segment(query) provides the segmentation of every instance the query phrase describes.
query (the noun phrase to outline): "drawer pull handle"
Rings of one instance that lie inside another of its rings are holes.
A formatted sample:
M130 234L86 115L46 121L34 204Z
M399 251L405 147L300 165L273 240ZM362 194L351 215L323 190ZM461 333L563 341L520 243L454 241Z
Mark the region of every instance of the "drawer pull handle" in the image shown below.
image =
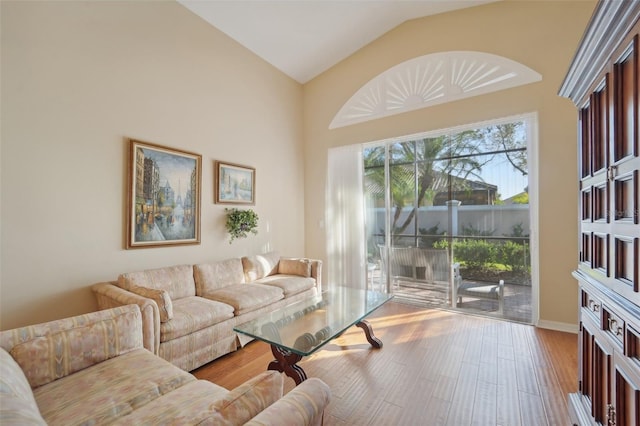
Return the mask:
M589 309L593 311L594 312L598 312L600 308L600 305L595 303L595 301L591 299L589 299L588 304Z
M607 416L606 414L607 422L607 426L615 426L616 422L616 416L615 407L611 404L607 404Z
M622 327L618 327L618 321L615 319L610 318L608 319L609 325L609 329L617 336L621 336L622 334Z

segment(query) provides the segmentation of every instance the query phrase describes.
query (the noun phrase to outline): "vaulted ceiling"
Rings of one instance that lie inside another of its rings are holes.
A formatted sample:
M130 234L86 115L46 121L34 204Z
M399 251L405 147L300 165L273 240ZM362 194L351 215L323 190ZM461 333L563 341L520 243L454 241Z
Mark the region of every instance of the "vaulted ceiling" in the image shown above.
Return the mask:
M499 0L413 0L407 1L387 0L211 0L176 0L181 4L286 74L301 83L305 83L393 28L408 20L488 3Z

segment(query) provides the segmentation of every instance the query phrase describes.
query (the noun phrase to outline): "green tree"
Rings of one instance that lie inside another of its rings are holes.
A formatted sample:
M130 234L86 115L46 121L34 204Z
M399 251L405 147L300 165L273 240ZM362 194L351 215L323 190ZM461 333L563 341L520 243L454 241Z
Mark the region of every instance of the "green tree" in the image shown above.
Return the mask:
M524 175L528 175L525 130L525 125L523 121L486 127L483 131L489 149L496 151L503 151L506 158L513 168L520 172Z
M515 204L529 204L529 196L528 192L524 192L522 193L517 195L512 198L512 202Z
M449 188L456 191L471 190L470 180L482 180L480 174L482 167L491 161L497 155L504 155L512 166L523 174L527 174L527 163L524 122L514 122L459 132L455 134L396 143L389 148L391 206L392 212L392 234L397 235L403 233L416 216L418 207L426 205L431 200L442 185L442 179L446 179ZM384 200L385 188L385 146L378 146L364 150L365 184L367 193L379 202ZM402 220L402 210L407 207L413 207L406 218Z
M466 180L471 178L480 179L478 174L489 159L482 160L472 155L481 152L484 145L482 131L470 130L456 134L397 143L390 147L390 185L392 209L392 228L395 234L400 234L407 228L416 215L418 207L423 205L428 197L432 198L434 194L434 185L437 178L455 176L459 186ZM364 156L366 191L378 200L384 199L385 182L384 165L385 147L375 147L365 151ZM401 215L404 207L413 206L407 217L401 222Z

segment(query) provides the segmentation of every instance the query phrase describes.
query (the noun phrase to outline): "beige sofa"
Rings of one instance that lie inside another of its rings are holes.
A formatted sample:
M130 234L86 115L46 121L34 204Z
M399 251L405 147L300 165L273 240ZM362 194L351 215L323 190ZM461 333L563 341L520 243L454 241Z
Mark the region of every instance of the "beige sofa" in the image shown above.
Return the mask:
M100 309L104 309L129 304L137 304L141 309L143 320L144 347L184 370L190 371L236 349L246 343L247 337L234 332L232 327L255 318L259 315L316 294L321 290L321 279L322 261L311 259L282 257L278 252L273 251L266 254L228 259L204 264L182 265L120 274L117 281L97 284L92 287Z
M138 305L129 305L88 314L0 332L0 425L105 425L238 425L242 424L259 425L319 425L330 396L329 388L320 380L312 377L283 396L283 375L272 371L266 371L231 391L205 380L201 380L144 349L142 343L142 315Z

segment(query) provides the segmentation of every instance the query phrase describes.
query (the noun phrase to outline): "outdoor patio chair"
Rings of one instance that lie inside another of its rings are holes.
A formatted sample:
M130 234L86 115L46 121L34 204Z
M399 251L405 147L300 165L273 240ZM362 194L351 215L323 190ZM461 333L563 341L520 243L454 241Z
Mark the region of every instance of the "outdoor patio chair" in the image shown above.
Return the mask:
M457 275L455 275L452 299L452 307L456 308L460 302L462 304L462 298L465 297L480 299L496 300L498 303L498 313L501 314L504 312L504 281L500 280L498 284L470 281L463 281L458 269Z
M390 265L390 274L393 284L397 285L400 280L404 280L435 283L448 283L449 279L449 271L451 266L448 251L445 249L423 248L417 247L389 247L389 261L387 258L387 249L384 245L379 245L381 264L383 271L387 271L387 265Z

